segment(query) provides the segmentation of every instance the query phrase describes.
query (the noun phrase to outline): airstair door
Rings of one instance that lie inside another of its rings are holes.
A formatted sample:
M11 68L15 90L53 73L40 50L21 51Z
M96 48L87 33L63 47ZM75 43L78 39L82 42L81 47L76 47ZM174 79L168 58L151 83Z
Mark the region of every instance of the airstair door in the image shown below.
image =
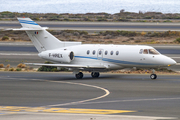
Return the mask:
M97 58L98 60L102 60L103 58L103 49L99 49L97 54Z

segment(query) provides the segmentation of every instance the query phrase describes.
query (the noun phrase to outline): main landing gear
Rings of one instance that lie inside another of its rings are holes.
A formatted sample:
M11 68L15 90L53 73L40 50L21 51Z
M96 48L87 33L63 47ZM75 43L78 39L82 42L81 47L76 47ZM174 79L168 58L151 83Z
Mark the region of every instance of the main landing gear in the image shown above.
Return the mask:
M156 76L155 71L153 68L152 71L153 74L150 75L150 78L153 80L157 78L157 74Z
M80 72L79 73L75 75L77 79L82 79L83 78L83 74L84 73Z
M75 75L77 79L82 79L83 78L83 74L84 73L80 72L76 74ZM98 78L100 74L99 72L92 72L91 75L93 78Z
M100 74L99 72L92 72L91 75L93 78L98 78Z

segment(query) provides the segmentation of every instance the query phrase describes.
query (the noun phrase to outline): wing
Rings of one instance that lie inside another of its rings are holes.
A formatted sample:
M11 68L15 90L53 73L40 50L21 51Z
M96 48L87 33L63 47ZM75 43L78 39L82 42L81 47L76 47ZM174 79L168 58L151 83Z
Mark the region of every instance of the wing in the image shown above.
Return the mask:
M36 63L25 63L23 64L29 65L42 66L52 66L59 67L72 68L77 68L81 69L88 68L103 69L104 69L108 68L104 66L90 65L80 65L66 64L50 64Z

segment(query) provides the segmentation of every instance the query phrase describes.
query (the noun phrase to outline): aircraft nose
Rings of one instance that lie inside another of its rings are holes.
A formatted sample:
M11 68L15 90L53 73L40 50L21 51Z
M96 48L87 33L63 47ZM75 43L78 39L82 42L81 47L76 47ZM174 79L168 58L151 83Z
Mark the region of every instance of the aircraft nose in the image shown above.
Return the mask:
M175 65L177 62L171 58L167 56L163 55L159 56L160 57L159 61L160 59L159 63L164 64L162 65L168 66Z
M168 64L168 66L175 65L177 62L171 58L169 58L167 62Z

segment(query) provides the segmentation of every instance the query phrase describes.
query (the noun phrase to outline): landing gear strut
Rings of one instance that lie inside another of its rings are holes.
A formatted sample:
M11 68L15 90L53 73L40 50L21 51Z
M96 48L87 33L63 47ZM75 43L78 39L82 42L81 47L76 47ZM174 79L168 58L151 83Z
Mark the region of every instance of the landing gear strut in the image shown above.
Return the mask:
M99 72L92 72L91 75L93 78L98 78L100 74Z
M156 79L157 77L156 73L155 75L155 70L153 68L152 71L153 74L150 75L151 80L152 79Z
M77 79L82 79L83 78L83 74L84 73L80 72L79 73L75 75Z

